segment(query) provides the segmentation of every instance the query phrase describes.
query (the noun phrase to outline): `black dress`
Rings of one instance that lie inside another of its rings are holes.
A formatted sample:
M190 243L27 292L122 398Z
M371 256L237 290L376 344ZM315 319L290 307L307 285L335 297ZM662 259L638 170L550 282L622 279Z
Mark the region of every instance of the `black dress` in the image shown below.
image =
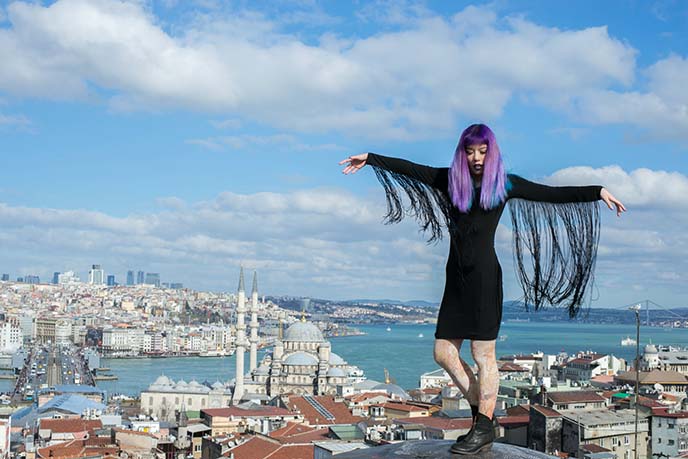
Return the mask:
M435 168L400 159L369 153L367 163L374 168L387 193L389 222L396 222L409 212L418 218L424 229L433 231L432 240L441 237L439 225L449 229L451 245L446 267L446 282L439 312L435 337L441 339L495 340L498 335L502 313L502 272L494 247L495 233L506 202L485 212L478 204L480 189L476 188L474 201L469 213L461 213L450 203L448 189L448 168ZM515 206L511 206L517 270L526 298L536 305L560 303L572 297L575 304L568 303L572 316L576 313L592 275L597 244L599 222L596 209L588 204L600 199L601 186L554 187L533 183L516 175L508 174L507 200L523 201ZM405 191L411 205L404 209L397 191L399 187ZM533 256L532 263L525 262L523 254L527 249ZM533 206L526 202L558 204ZM566 203L589 203L582 206L570 205Z

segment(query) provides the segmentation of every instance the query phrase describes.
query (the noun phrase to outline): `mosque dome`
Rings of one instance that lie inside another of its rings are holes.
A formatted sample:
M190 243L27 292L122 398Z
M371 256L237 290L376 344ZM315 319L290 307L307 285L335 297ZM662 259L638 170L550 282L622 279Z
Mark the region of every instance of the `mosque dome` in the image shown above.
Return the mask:
M258 375L268 375L269 373L269 369L267 366L263 365L262 365L257 368L256 367L255 374Z
M212 386L211 386L213 390L220 390L224 389L225 385L218 381L214 383L213 382Z
M317 365L318 361L313 355L303 352L297 352L288 356L284 361L284 365Z
M404 400L410 399L410 396L399 386L395 384L389 383L385 383L376 385L371 389L374 391L385 391L389 395L398 397Z
M652 353L657 354L658 352L657 348L654 344L650 343L645 346L644 351L645 354Z
M161 375L156 379L152 385L157 386L169 386L173 385L173 383L167 376Z
M288 327L285 333L284 341L311 342L323 342L324 340L322 333L318 327L309 322L297 322Z
M345 372L342 369L338 368L330 368L327 373L328 378L329 377L345 377L347 376Z
M340 356L335 353L331 352L330 355L329 360L329 364L332 365L345 365L346 363Z

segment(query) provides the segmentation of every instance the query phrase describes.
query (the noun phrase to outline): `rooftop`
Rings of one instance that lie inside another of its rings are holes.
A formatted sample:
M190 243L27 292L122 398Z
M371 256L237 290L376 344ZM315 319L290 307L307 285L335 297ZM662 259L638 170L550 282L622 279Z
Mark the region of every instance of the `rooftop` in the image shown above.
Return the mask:
M455 459L459 457L463 459L550 459L556 457L511 445L498 443L493 444L491 452L486 454L456 456L448 450L455 441L433 440L423 440L421 441L409 441L341 454L337 455L337 459L415 459L422 458L445 459Z

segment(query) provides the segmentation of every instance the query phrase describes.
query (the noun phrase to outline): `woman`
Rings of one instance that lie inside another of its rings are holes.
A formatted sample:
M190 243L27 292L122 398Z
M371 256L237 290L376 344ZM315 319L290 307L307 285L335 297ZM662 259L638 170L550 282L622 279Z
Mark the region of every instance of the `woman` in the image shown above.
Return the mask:
M434 358L448 373L469 402L473 415L473 428L450 447L453 453L472 454L490 447L494 439L493 416L499 383L495 349L502 313L502 273L494 248L495 231L506 203L510 202L517 274L524 291L526 305L566 304L572 318L578 312L593 274L599 235L599 217L597 201L601 199L619 215L626 210L623 204L601 186L569 187L553 187L537 184L506 172L494 134L485 124L473 124L462 133L450 168L435 168L371 153L352 156L340 162L344 174L354 173L366 165L372 166L385 190L388 206L387 223L399 222L407 212L416 217L424 230L430 231L430 241L442 238L442 227L447 226L451 241L446 270L446 282L437 322ZM460 356L461 345L465 339L471 340L471 352L479 370L477 379L469 366ZM403 190L410 203L410 209L404 209L399 189ZM530 251L533 263L524 263L524 250Z

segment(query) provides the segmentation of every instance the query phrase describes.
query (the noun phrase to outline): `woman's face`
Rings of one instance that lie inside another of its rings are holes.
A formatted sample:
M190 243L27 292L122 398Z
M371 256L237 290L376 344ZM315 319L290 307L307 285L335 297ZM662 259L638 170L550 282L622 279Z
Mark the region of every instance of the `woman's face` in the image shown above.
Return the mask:
M467 159L468 164L471 175L478 177L482 177L484 167L485 157L486 156L488 147L487 144L473 144L475 145L470 145L465 148Z

